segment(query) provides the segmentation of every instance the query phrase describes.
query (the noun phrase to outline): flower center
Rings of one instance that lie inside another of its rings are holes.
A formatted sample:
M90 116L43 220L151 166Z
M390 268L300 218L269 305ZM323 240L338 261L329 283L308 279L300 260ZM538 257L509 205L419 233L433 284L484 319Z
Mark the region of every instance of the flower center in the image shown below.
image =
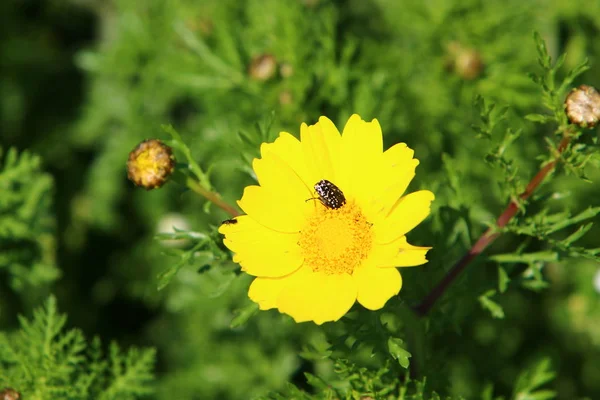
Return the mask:
M328 274L341 274L345 273L352 274L354 270L367 256L372 246L373 240L372 224L368 222L356 204L351 201L339 208L335 209L323 206L320 202L316 202L316 210L307 220L306 224L301 232L299 243L306 265L310 266L315 272L324 272Z

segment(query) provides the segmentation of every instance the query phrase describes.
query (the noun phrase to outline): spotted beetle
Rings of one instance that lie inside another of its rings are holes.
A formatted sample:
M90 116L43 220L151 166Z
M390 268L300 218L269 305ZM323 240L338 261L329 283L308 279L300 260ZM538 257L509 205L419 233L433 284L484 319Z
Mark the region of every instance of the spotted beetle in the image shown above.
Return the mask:
M319 197L318 198L323 205L331 209L337 209L341 207L346 204L346 200L344 194L336 185L331 182L327 180L321 180L315 184L314 188L317 193Z

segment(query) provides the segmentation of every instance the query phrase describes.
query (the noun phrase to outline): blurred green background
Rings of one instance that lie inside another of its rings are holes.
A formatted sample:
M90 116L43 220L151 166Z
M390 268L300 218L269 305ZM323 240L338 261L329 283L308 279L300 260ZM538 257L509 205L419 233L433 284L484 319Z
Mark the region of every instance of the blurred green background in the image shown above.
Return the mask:
M332 375L330 361L300 357L308 344L324 342L323 329L309 324L299 325L273 311L259 313L241 328L229 328L235 310L246 305L249 277L217 268L200 272L210 258L184 266L167 289L157 291L157 275L178 260L164 253L173 245L153 239L156 233L171 227L209 233L228 216L172 183L150 193L136 188L126 179L125 163L129 152L144 138L167 138L160 125L171 124L181 133L199 163L209 170L213 186L231 203L240 197L244 186L253 182L249 168L262 140L274 138L281 129L298 135L300 122L312 123L325 114L341 128L352 112L381 121L386 147L401 141L413 148L421 162L411 189L428 188L437 194L432 216L409 237L409 242L434 246L428 265L406 271L401 298L407 304L415 304L501 211L508 200L504 171L488 167L483 159L496 142L476 139L472 127L480 118L472 103L475 95L509 109L504 125L522 131L521 139L507 151L523 184L536 172L553 127L525 121L525 114L543 111L541 90L527 75L539 70L532 31L540 31L553 57L567 53L559 77L588 57L593 67L574 83L600 86L600 2L585 0L488 1L482 0L395 1L391 0L202 0L63 0L47 1L7 0L0 2L0 94L0 147L36 153L54 185L46 194L47 223L35 235L52 234L33 246L40 252L25 263L20 279L0 268L0 329L7 331L17 328L17 314L28 314L50 293L56 294L60 309L69 315L69 325L81 328L88 337L98 334L104 341L157 348L156 399L245 399L283 389L288 381L310 390L302 373ZM479 398L487 384L494 384L494 394L510 397L518 372L540 357L549 357L558 376L551 385L561 399L600 398L600 288L593 284L599 263L580 259L511 266L513 276L542 266L549 286L535 293L516 286L495 299L504 309L505 319L494 318L480 304L479 297L496 285L497 263L481 257L430 315L420 371L439 394ZM563 175L541 189L549 210L579 210L598 205L599 186ZM524 241L508 234L492 247L490 254L513 252ZM598 228L593 228L580 243L597 247ZM544 242L527 241L528 251L544 251ZM600 176L593 164L585 172L594 183ZM273 115L273 126L258 133L254 124L264 126Z

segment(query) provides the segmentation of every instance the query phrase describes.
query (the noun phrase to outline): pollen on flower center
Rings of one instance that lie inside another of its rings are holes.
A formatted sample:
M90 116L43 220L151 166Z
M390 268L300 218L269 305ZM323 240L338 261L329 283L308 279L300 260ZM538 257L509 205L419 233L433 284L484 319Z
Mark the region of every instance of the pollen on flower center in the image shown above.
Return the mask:
M345 273L352 274L354 270L367 256L372 246L373 240L372 224L367 221L357 205L352 201L337 209L326 207L317 202L315 212L308 218L305 226L300 235L299 245L303 254L305 265L309 266L315 271L320 271L329 274L340 274Z

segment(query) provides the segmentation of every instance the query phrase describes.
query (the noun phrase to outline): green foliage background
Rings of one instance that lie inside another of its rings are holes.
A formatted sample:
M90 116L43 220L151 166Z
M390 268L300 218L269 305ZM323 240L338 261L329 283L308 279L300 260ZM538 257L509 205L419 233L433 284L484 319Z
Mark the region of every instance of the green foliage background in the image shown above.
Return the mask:
M147 0L84 0L28 1L0 1L2 75L0 81L0 386L21 390L25 399L128 399L369 398L600 399L600 295L592 284L599 265L597 217L600 197L596 130L586 130L552 179L543 185L502 237L466 271L426 318L419 319L410 312L523 188L549 154L549 144L566 125L561 104L568 89L582 83L600 87L600 2L547 0L528 1L441 0L423 1L367 0ZM427 265L404 271L401 295L377 313L356 308L338 323L299 325L274 311L254 313L246 294L250 278L239 274L219 244L215 228L227 215L174 183L150 192L135 188L126 180L125 163L129 151L144 138L170 138L161 125L173 125L209 176L213 188L232 204L253 179L249 165L263 141L272 140L282 129L298 135L300 122L313 123L324 114L341 127L352 113L381 121L386 146L406 141L421 161L411 189L428 188L436 194L432 216L408 236L412 243L433 246ZM485 66L472 80L453 65L457 49L476 51ZM564 53L563 63L555 71L539 63L533 32L539 31L554 62ZM254 79L250 72L253 59L270 54L277 65L269 79ZM174 225L185 231L175 243L155 234ZM556 80L556 92L529 78L531 74ZM590 68L575 78L568 73L589 59ZM172 278L163 290L156 290L166 273Z

